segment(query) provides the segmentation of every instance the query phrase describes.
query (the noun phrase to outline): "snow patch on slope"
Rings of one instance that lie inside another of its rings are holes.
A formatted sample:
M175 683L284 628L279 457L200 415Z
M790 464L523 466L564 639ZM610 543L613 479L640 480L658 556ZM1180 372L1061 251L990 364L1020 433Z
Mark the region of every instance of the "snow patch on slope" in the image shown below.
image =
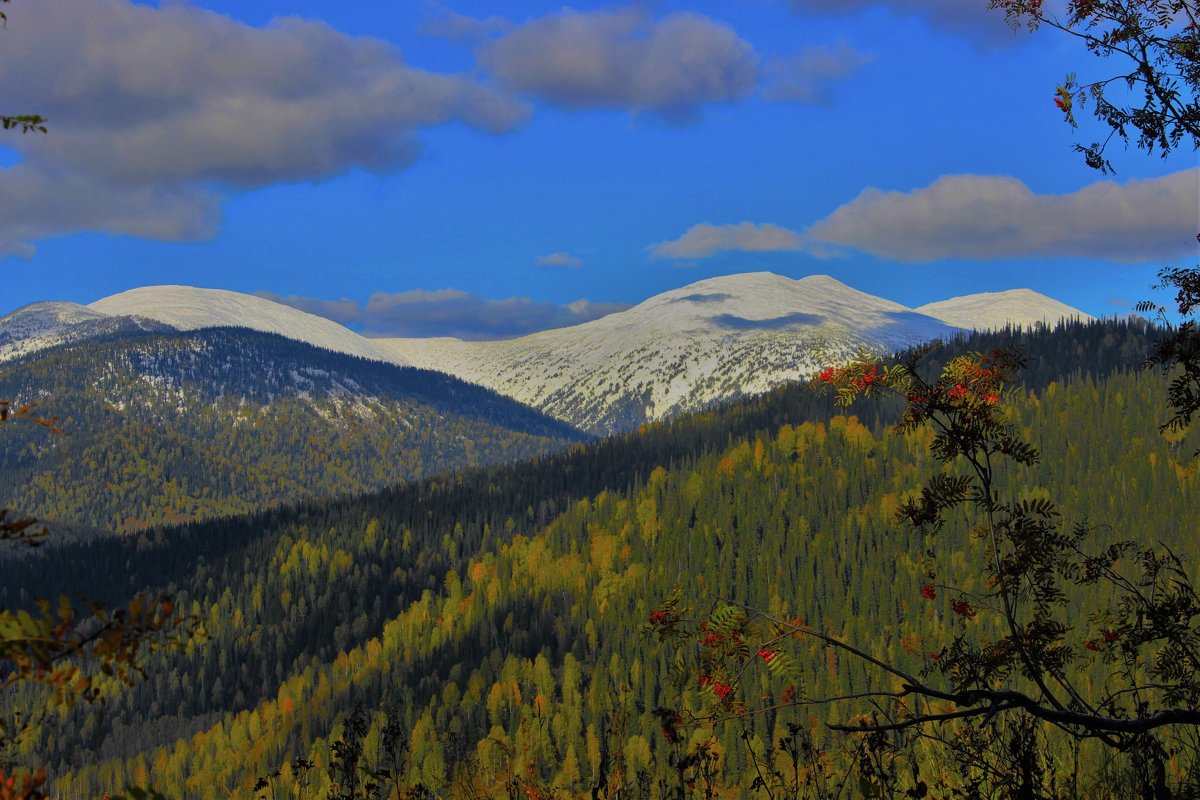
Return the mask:
M166 327L156 322L139 317L125 318L114 318L79 304L67 302L39 302L22 307L0 319L0 363L52 347L104 335L137 330L153 330Z

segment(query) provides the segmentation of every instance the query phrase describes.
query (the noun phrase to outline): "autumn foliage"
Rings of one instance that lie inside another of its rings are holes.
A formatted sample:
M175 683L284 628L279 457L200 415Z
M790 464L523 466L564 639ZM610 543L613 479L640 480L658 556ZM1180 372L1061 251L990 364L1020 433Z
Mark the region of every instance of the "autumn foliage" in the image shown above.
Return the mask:
M137 595L121 608L111 609L92 602L82 614L72 599L62 595L55 604L45 599L35 599L32 609L13 610L0 608L0 662L6 666L0 681L0 694L20 685L41 687L43 695L40 706L43 711L59 712L80 703L102 703L109 688L115 685L132 685L140 675L147 655L166 646L178 646L184 637L197 633L195 622L178 613L170 597ZM0 800L39 800L45 796L46 770L38 768L32 771L0 772ZM43 542L49 531L35 519L13 515L9 509L0 509L0 540L34 548ZM10 401L0 401L0 425L23 421L43 426L55 435L61 433L56 419L38 417L32 404L13 406ZM27 733L28 720L18 717L0 720L0 746L14 745Z

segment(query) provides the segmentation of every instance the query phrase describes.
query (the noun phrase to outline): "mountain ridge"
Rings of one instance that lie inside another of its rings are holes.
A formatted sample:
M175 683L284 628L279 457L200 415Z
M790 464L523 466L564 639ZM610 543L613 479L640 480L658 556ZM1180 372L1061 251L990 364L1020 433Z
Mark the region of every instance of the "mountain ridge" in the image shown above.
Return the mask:
M439 373L353 357L267 333L225 328L131 335L54 348L40 355L0 365L0 397L39 404L39 410L59 416L64 435L51 436L35 426L16 426L0 442L0 462L7 479L0 491L0 505L45 519L128 532L156 524L240 513L299 499L366 491L448 470L544 454L587 439L563 423L491 391Z
M724 590L760 608L779 601L808 620L845 619L850 639L874 642L881 624L912 627L911 605L924 581L921 541L882 523L899 487L915 485L933 471L922 439L884 433L888 403L866 400L836 417L829 396L789 385L762 397L521 464L408 484L367 496L303 506L40 552L3 576L0 593L54 596L69 589L117 606L139 591L185 596L212 619L210 647L165 651L139 691L114 696L114 711L85 726L82 708L64 722L54 717L37 743L64 796L92 796L130 784L149 768L155 786L211 788L203 797L220 797L209 775L246 788L298 754L313 760L326 753L352 707L414 709L403 721L418 766L447 729L468 743L454 752L473 769L487 742L514 741L529 731L554 737L535 766L542 781L553 781L564 748L583 753L614 711L628 715L620 736L639 736L653 747L662 776L677 776L654 710L679 687L669 659L650 655L644 619L683 585L689 599ZM1165 390L1160 375L1132 375L1150 338L1126 323L1106 323L1021 334L1009 332L953 340L935 358L1001 346L1026 346L1033 371L1030 392L1013 392L1013 417L1054 450L1018 486L1068 497L1070 515L1104 516L1097 535L1148 529L1187 542L1178 519L1192 509L1195 477L1180 467L1187 443L1172 446L1156 433ZM839 681L856 679L817 653L804 660L802 679L814 696L830 696ZM955 524L939 544L947 560L972 551L969 527ZM941 641L951 597L940 612L922 598L932 641ZM771 737L774 723L763 715L752 717L760 742ZM1106 423L1071 430L1078 408ZM1111 492L1114 476L1141 475L1124 494ZM919 670L926 650L895 648ZM744 727L723 732L730 753ZM811 724L809 707L799 706L796 724ZM545 723L578 714L581 725ZM594 772L602 761L579 761Z
M61 301L48 301L27 305L0 318L0 363L34 353L52 347L115 334L143 331L173 331L172 327L139 315L111 316L79 304Z
M404 366L409 365L393 355L382 352L372 345L370 340L331 320L256 296L220 289L206 289L176 285L162 285L137 288L106 297L88 305L88 309L111 316L146 316L183 331L220 327L246 327L266 333L273 333L337 352Z
M333 321L267 299L226 290L176 286L141 287L98 300L88 306L49 304L39 312L51 319L42 335L30 319L39 311L30 306L0 320L0 361L70 340L77 341L117 319L148 320L172 330L193 330L234 325L277 334L322 348L383 362L434 370L489 388L592 434L606 435L804 378L822 365L846 359L861 349L882 353L984 327L1020 326L1073 317L1089 319L1088 315L1029 289L952 298L915 309L855 289L826 274L794 279L762 271L706 278L651 297L631 308L575 326L545 330L513 339L471 342L453 338L367 338ZM2 342L7 319L25 318L26 336L6 351Z
M470 342L454 339L377 339L414 364L450 372L465 380L480 383L594 434L614 433L743 395L760 393L786 382L805 379L823 364L846 360L862 349L883 353L964 332L965 328L848 286L827 275L815 275L795 280L766 271L705 279L647 299L633 308L573 327L548 330L509 340ZM1006 315L1032 323L1044 315L1039 304L1030 302ZM1045 306L1063 305L1045 297ZM1007 303L1006 296L991 302Z

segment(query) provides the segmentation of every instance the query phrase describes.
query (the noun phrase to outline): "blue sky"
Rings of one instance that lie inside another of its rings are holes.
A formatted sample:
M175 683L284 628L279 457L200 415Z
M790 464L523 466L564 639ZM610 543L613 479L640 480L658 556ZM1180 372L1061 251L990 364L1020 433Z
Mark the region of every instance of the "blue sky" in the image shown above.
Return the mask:
M1054 31L1013 34L983 0L738 0L634 3L342 2L228 0L137 5L126 0L12 0L0 42L0 112L41 112L51 121L49 134L0 137L0 265L6 276L0 314L39 299L90 301L139 285L175 283L269 294L372 334L502 336L580 321L705 277L763 269L795 277L824 272L866 291L913 306L963 293L1030 287L1097 315L1126 312L1147 293L1159 265L1191 263L1199 218L1197 154L1188 148L1166 159L1114 146L1112 179L1086 168L1070 146L1103 135L1085 112L1074 132L1051 102L1055 87L1070 70L1085 78L1111 75L1124 65L1097 60Z

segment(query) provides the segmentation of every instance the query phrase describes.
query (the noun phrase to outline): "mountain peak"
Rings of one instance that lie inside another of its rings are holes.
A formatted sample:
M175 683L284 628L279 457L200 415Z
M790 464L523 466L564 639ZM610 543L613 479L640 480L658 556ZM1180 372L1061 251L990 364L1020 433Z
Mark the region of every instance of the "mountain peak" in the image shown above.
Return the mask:
M901 305L857 290L827 275L810 275L798 280L766 271L761 271L707 278L652 297L625 313L634 318L647 311L657 316L666 313L676 317L688 316L701 320L709 320L731 314L750 320L782 319L802 314L831 318L857 313L865 314L910 311ZM613 315L610 320L622 315Z
M83 305L65 301L44 301L26 305L0 318L0 326L6 329L15 324L44 326L69 325L91 319L101 318L107 316Z
M1004 291L972 294L927 304L916 309L918 312L941 319L950 324L967 329L999 329L1008 325L1031 326L1040 323L1052 325L1065 319L1093 320L1091 316L1079 310L1030 289L1021 288Z
M818 359L845 360L862 348L885 352L956 333L959 329L888 300L864 293L823 274L798 280L764 271L707 278L652 297L634 307L578 326L555 329L505 341L432 343L426 340L388 340L385 344L415 363L482 384L594 433L609 433L707 405L737 394L758 394L789 380L802 380L820 365Z
M768 271L755 271L710 277L694 282L679 288L663 293L654 297L670 297L708 291L725 292L739 296L782 290L791 291L800 286L810 289L857 291L828 275L809 275L798 280Z
M146 329L156 324L143 319L114 319L105 314L76 303L60 301L49 301L26 305L0 318L0 361L7 361L58 345L122 331Z
M827 288L838 288L853 289L843 282L827 274L813 274L798 279L797 282L802 284Z
M366 338L331 320L260 297L227 290L174 285L161 285L136 288L107 297L90 304L89 309L113 316L142 316L185 330L219 327L242 327L264 332L277 334L327 349L374 360L402 363L394 355L383 350Z

